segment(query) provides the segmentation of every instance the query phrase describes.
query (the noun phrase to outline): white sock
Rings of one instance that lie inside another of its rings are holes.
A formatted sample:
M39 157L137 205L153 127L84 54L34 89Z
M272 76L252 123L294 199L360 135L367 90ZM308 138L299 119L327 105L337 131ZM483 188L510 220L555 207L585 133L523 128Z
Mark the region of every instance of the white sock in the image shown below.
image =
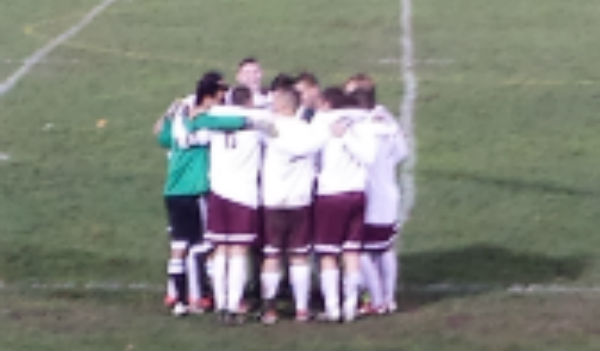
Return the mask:
M362 280L368 291L370 296L372 307L378 307L383 306L383 292L381 278L378 270L378 266L374 259L373 254L368 253L364 253L360 255L361 275Z
M320 276L321 289L325 302L325 311L331 316L339 316L340 312L339 299L339 269L328 269L326 270L322 270Z
M227 308L229 312L235 313L239 312L240 304L243 295L247 277L246 264L246 258L241 255L237 255L229 257L227 284L228 291L227 300Z
M200 245L194 245L189 251L188 255L186 259L186 266L188 278L187 280L188 288L188 297L189 301L197 301L202 298L201 277L201 269L203 269L200 262L203 254L200 249Z
M389 249L380 256L380 263L382 274L383 283L383 287L384 295L383 293L384 302L387 304L395 302L396 284L397 283L398 267L397 255L393 249Z
M227 283L227 276L226 255L222 254L214 255L213 262L213 288L214 292L215 308L217 311L226 309Z
M278 288L279 283L282 275L278 272L262 272L261 275L262 294L262 298L266 300L270 300L275 298Z
M308 307L310 288L311 281L310 280L310 267L306 264L300 265L290 265L290 279L293 290L296 308L296 311L308 311Z
M356 314L357 305L358 299L358 287L360 280L360 273L357 271L352 271L348 272L345 272L344 277L343 285L344 293L344 314L353 318Z

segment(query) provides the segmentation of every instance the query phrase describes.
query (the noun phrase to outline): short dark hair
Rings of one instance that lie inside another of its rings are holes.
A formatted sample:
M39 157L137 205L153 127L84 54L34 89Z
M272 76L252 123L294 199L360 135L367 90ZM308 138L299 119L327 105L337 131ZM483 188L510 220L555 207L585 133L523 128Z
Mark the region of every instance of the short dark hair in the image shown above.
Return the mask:
M219 71L215 70L211 70L206 72L205 72L201 78L201 80L212 80L218 82L223 80L224 78L223 74Z
M238 85L233 88L231 92L231 104L239 106L243 106L247 104L252 100L252 93L249 88L243 85Z
M290 104L293 109L296 110L299 108L301 100L300 93L292 87L287 87L289 88L282 88L277 90L277 94L282 94L285 98Z
M243 58L238 64L238 68L240 68L247 64L257 64L258 62L258 61L255 57L251 56L250 56Z
M333 86L325 89L322 93L322 98L329 104L331 108L335 109L344 107L347 105L348 101L347 97L344 92L343 89L337 86Z
M312 86L318 86L319 82L315 75L310 72L304 71L300 73L299 73L297 77L296 78L296 83L304 82Z
M354 101L357 107L367 109L374 109L376 101L375 91L375 87L368 88L364 87L360 87L349 94L350 98Z
M209 80L204 80L202 79L198 81L196 88L196 105L201 104L203 100L207 97L216 97L221 89L221 85L217 81Z
M273 91L281 89L293 89L293 88L295 81L293 77L285 73L279 73L271 82L270 86L270 90Z

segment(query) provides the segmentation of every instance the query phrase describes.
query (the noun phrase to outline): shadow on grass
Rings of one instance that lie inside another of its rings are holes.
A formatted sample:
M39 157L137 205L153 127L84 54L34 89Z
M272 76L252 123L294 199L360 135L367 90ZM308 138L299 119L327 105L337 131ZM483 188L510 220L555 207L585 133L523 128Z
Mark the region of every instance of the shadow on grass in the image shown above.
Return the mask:
M481 244L458 249L439 251L421 252L405 254L400 257L403 287L401 297L407 308L413 308L424 303L436 301L445 297L469 295L505 289L516 284L532 284L555 283L559 281L572 281L580 277L588 264L588 257L553 257L536 253L520 252L515 252L502 247Z

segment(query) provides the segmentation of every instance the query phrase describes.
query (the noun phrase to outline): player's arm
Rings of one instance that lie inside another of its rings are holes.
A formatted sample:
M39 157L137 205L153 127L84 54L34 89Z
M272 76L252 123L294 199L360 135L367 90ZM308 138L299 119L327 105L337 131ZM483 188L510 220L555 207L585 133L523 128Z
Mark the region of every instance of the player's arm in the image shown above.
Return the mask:
M160 146L168 149L172 147L173 140L172 135L172 120L168 118L163 118L160 129L156 134L157 141Z
M405 161L409 153L408 149L408 145L406 137L402 129L398 127L393 137L393 155L396 162L399 163Z
M355 158L362 163L366 165L369 165L373 163L376 157L378 143L373 130L368 123L356 123L350 126L342 138L344 148Z
M282 151L287 153L294 157L309 155L317 152L324 147L331 136L328 128L316 127L309 127L308 125L304 127L300 127L292 132L285 133L269 139L269 146L277 148Z

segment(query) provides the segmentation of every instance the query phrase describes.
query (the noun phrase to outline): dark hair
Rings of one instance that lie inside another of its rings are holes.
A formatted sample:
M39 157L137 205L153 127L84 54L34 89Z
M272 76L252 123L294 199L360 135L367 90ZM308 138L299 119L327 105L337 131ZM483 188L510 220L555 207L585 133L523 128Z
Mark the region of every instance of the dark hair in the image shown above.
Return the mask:
M299 74L296 78L296 83L304 82L312 86L318 86L319 84L318 80L314 74L309 72L304 71Z
M196 105L201 104L205 97L216 97L221 89L221 85L217 81L209 80L204 80L202 79L198 81L196 88Z
M279 73L271 82L270 86L270 90L273 91L281 89L293 89L293 88L295 81L293 77L285 73Z
M247 64L257 64L258 62L258 60L254 57L250 56L242 59L238 64L238 68L240 68Z
M206 72L205 72L201 79L202 80L211 80L217 82L222 81L224 78L223 74L220 72L216 70L211 70Z
M300 105L301 100L300 93L292 87L288 87L286 88L281 88L277 90L277 94L279 94L284 95L285 99L293 106L291 106L294 110L297 110Z
M234 105L243 106L247 104L248 102L252 101L252 93L249 88L243 85L238 85L233 88L231 92L231 103Z
M368 88L364 87L360 87L351 93L350 92L349 96L354 102L357 107L367 109L374 109L376 101L375 92L375 87Z
M343 90L340 87L334 86L333 87L329 87L324 90L321 95L324 100L329 103L330 107L334 109L341 108L347 106L348 102L347 96L345 95Z

